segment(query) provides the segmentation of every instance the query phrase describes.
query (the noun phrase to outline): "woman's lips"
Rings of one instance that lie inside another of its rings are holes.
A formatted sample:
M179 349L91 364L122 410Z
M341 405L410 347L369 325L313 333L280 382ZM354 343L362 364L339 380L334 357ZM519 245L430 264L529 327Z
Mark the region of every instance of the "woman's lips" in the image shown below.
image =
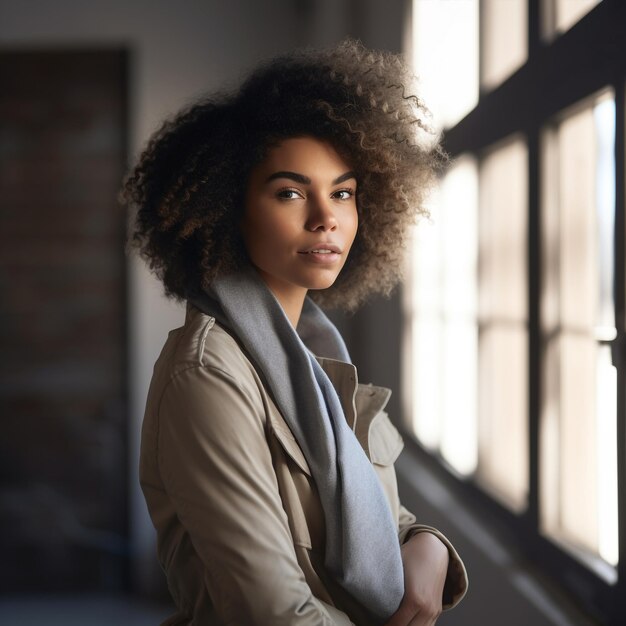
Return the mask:
M318 245L307 250L298 252L307 260L315 263L326 264L330 264L335 262L341 258L341 251L339 247L333 244L324 244L322 245Z

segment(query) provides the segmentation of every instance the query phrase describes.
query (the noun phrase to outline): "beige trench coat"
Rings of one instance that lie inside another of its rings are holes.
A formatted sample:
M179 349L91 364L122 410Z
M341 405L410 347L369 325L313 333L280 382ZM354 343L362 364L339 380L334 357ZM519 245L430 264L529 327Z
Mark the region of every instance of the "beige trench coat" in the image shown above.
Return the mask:
M360 606L331 580L323 564L325 528L321 504L305 456L240 344L211 318L188 303L184 327L171 331L156 363L148 395L141 440L140 481L157 534L159 559L179 612L164 623L174 625L307 626L369 624ZM447 546L451 557L444 597L444 608L454 606L464 594L468 583L463 564L448 540L435 529L416 523L415 517L399 503L394 464L404 443L384 411L390 392L384 388L357 384L356 371L353 365L328 359L318 359L338 392L347 420L377 472L398 527L398 539L401 544L418 531L434 532Z

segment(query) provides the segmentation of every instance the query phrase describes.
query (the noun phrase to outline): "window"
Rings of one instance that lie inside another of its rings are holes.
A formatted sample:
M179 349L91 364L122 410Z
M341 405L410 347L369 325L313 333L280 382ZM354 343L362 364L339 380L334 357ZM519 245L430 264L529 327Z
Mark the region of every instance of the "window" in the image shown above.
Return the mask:
M480 321L479 346L479 456L477 476L485 487L514 510L521 511L526 507L528 488L528 427L526 418L528 411L528 371L527 270L527 170L528 152L525 139L520 136L506 139L483 156L480 167L479 188L479 238L480 262L478 280Z
M541 303L544 391L540 444L542 462L540 475L542 528L553 537L579 547L615 566L618 560L617 513L617 379L611 356L611 343L617 336L613 290L614 275L615 191L615 101L611 91L591 97L556 117L542 132L541 159L544 173L542 177L543 289Z
M424 97L444 131L444 145L453 160L431 202L431 219L415 227L409 283L404 295L408 376L404 401L406 426L425 454L436 457L451 479L515 527L527 553L591 614L611 624L620 623L620 598L626 595L624 552L626 540L626 367L624 214L626 41L626 3L610 0L453 0L413 0L413 39L413 54L417 75L431 78ZM441 44L434 69L427 37L440 41L453 30L463 48ZM441 70L459 63L476 68L471 80L455 80ZM454 113L437 116L438 102L452 98L465 104ZM450 18L451 4L465 20Z

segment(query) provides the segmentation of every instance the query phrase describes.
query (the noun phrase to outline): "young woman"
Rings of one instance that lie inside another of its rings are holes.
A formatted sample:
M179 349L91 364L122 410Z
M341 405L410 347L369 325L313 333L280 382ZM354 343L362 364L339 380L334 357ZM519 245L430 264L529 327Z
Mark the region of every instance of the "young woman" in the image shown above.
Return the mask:
M384 410L390 391L359 383L339 333L314 302L352 310L372 292L388 293L397 279L407 227L422 210L422 200L442 159L439 149L423 142L425 109L409 89L411 75L398 56L368 51L355 41L345 41L331 50L296 52L259 67L236 92L205 98L163 125L151 140L125 184L122 198L137 211L132 240L162 282L168 295L187 302L185 325L171 332L155 365L143 423L140 476L149 511L158 533L158 554L178 610L167 625L355 625L424 626L434 624L442 609L455 605L465 593L467 581L463 564L444 535L420 523L399 503L393 463L404 446Z

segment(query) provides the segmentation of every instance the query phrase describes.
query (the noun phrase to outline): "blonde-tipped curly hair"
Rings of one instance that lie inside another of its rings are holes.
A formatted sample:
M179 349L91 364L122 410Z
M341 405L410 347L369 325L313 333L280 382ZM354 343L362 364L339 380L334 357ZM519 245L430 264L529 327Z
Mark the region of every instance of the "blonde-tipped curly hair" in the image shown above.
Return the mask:
M258 67L237 91L203 98L165 122L152 137L133 170L126 176L119 199L135 213L129 240L164 284L166 295L183 300L208 287L217 276L236 270L247 258L238 225L243 211L246 182L252 168L263 159L269 148L290 137L311 136L328 141L356 172L358 182L357 201L359 228L346 264L332 287L310 293L321 306L353 310L371 293L388 294L399 279L403 250L411 224L424 212L423 201L445 157L427 124L428 112L412 90L413 74L399 55L369 50L350 38L326 50L302 50L276 58Z

